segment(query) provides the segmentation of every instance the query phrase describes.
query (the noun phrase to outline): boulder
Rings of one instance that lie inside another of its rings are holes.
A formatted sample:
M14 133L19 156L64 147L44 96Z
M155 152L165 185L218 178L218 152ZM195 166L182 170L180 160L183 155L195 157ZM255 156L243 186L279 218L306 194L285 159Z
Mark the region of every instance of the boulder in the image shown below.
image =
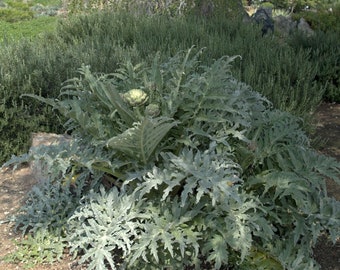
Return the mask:
M297 22L290 18L292 17L279 15L273 18L274 19L275 27L276 31L277 31L284 36L287 36L295 31L297 27Z
M260 7L251 17L252 20L263 27L261 29L262 33L262 37L263 36L267 34L275 32L274 31L274 22L272 16L272 9L270 8L266 8Z
M287 16L285 16L279 15L281 16L274 17L275 27L276 31L280 33L281 35L286 36L296 31L301 31L301 33L306 34L304 35L310 36L314 34L314 32L311 28L309 24L302 18L298 22L294 21L291 17Z
M296 31L299 31L305 35L310 36L314 34L314 32L310 26L303 17L297 22L293 20L290 16L285 16L281 15L273 17L272 14L272 8L261 7L249 17L243 20L245 22L255 22L261 26L262 36L274 32L274 30L284 36L287 36L291 34Z
M314 32L310 26L306 21L304 18L300 18L299 23L298 21L297 27L298 31L300 31L306 35L306 36L310 36L314 35Z

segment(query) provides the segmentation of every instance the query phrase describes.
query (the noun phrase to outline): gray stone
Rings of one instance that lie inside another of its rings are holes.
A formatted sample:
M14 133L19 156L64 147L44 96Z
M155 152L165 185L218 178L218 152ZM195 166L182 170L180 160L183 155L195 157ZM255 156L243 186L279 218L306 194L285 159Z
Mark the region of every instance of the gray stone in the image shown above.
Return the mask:
M261 30L262 32L262 36L267 35L265 34L273 33L274 31L274 22L272 16L272 9L270 8L264 8L260 7L250 18L258 24L262 26Z
M310 36L314 34L314 32L311 28L309 24L302 18L298 22L294 21L291 17L287 16L285 16L279 15L281 16L274 17L275 26L275 30L279 33L284 36L289 36L287 35L294 33L292 32L300 31L304 34L308 36Z
M297 30L297 22L295 21L290 17L280 15L275 17L274 16L275 27L276 31L285 36L287 36Z
M297 25L297 29L303 33L308 36L310 36L314 35L314 32L310 26L306 21L304 18L300 18L300 19Z

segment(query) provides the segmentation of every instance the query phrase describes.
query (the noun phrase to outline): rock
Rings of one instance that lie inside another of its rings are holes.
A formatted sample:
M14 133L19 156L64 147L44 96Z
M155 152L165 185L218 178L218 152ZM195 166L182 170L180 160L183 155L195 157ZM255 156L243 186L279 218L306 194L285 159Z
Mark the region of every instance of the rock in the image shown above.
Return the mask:
M291 17L287 16L283 16L281 15L274 18L275 26L275 30L284 36L287 36L292 33L298 30L299 31L308 36L310 36L314 34L314 32L306 21L302 18L298 22L294 21Z
M274 17L275 29L281 34L285 36L287 36L296 30L297 26L297 22L290 18L292 17L279 15L279 16Z
M214 5L212 1L207 0L203 0L198 3L197 7L199 11L201 16L208 17L212 16L214 9Z
M314 35L314 32L310 26L305 20L304 18L300 18L300 19L297 25L297 29L303 33L308 36L310 36Z
M262 33L262 37L263 36L269 33L273 33L274 31L274 22L272 18L272 9L270 8L266 8L260 7L251 17L253 21L255 21L257 24L262 25L262 30L261 28Z
M262 36L274 32L274 28L279 33L284 36L287 36L298 30L305 35L310 36L314 34L314 32L310 26L303 17L297 22L293 20L290 16L284 16L280 15L273 18L272 15L272 8L265 8L261 7L250 17L250 21L258 24L262 26L261 30L262 32ZM249 20L244 19L243 22L248 22Z

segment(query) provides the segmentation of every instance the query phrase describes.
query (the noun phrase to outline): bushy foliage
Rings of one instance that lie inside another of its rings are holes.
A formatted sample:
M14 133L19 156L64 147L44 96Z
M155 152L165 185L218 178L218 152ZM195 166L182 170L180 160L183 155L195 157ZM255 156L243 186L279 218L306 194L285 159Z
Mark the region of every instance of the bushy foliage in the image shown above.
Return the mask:
M268 1L260 0L254 0L253 3L257 5L268 3L271 3L275 8L286 9L290 10L291 11L299 12L304 9L309 8L315 8L322 4L324 4L324 0L272 0Z
M15 22L20 21L29 20L33 18L33 13L29 11L18 10L10 9L0 9L0 20L2 21L11 22Z
M141 222L150 216L151 212L146 212L142 206L144 201L137 202L130 195L120 192L114 187L108 193L102 185L99 192L90 191L87 195L80 203L78 210L72 216L69 221L69 241L72 243L71 252L83 254L83 250L87 251L81 259L80 263L90 262L87 269L107 269L105 263L108 263L112 269L116 269L116 265L122 262L122 258L126 257L131 251L133 245L134 239L138 237L145 225ZM79 227L80 223L83 226Z
M90 63L98 70L109 72L115 69L117 61L123 60L130 50L132 56L136 54L133 49L123 48L117 45L112 53L112 40L102 43L98 40L95 45L91 42L96 48L97 44L101 49L88 47L89 43L79 42L75 45L72 40L73 45L68 45L69 41L62 38L54 34L47 34L40 39L33 41L25 40L15 43L4 44L0 51L0 70L0 96L2 101L0 107L0 113L1 117L0 124L1 135L0 146L0 156L1 163L9 159L12 154L18 155L27 151L29 147L31 132L60 132L64 120L61 119L45 106L33 101L26 102L20 97L24 93L30 93L39 94L45 97L57 96L60 91L60 85L69 77L74 76L77 68L84 62ZM103 58L89 51L97 50L97 49L102 52ZM90 49L87 54L83 52Z
M30 233L26 238L16 242L17 248L14 252L5 256L3 260L10 263L20 263L24 265L25 269L30 269L37 265L45 263L51 264L62 259L67 242L59 236L57 236L50 232L42 230L38 230L33 237Z
M238 59L233 67L233 73L239 80L244 81L272 101L277 108L302 116L310 115L321 101L323 93L330 84L317 80L318 68L307 49L296 50L273 38L262 38L258 29L238 21L225 18L200 18L193 16L174 18L166 16L135 16L125 13L100 12L95 14L62 20L57 28L56 33L50 33L32 41L24 40L17 43L5 42L0 51L0 95L2 102L0 106L1 122L0 159L3 163L13 154L21 154L28 150L30 132L61 132L61 120L47 108L40 104L20 98L21 94L26 93L40 94L45 98L59 95L61 83L68 78L75 76L75 71L83 63L90 65L93 72L113 73L119 63L129 58L135 62L152 62L152 56L161 50L160 59L165 59L176 54L177 50L183 50L195 44L199 47L207 47L206 53L201 57L201 61L207 65L224 55L242 55L242 60ZM335 59L331 51L327 51L323 55L324 62L332 63ZM22 30L30 34L31 29L18 24ZM39 18L40 24L47 22Z
M34 38L44 33L50 33L55 31L57 19L56 17L51 17L43 16L41 17L27 21L20 21L13 23L6 22L4 21L0 21L0 41L5 47L5 44L13 43L24 38Z
M309 50L309 60L315 63L313 64L318 66L318 73L316 74L316 78L319 83L327 86L324 95L324 100L331 102L340 102L340 54L340 49L338 45L338 41L339 31L330 30L326 32L316 31L315 35L308 37L301 35L293 35L288 39L288 43L297 50L301 49L305 50Z
M69 247L67 236L67 221L74 213L79 204L80 199L87 193L89 189L95 187L96 179L102 177L102 174L96 175L84 170L80 173L76 168L72 166L70 157L79 149L75 143L65 142L57 145L43 146L31 148L29 153L19 157L15 157L3 166L9 166L13 165L16 170L16 165L22 163L29 163L33 166L40 166L44 171L40 173L40 178L38 183L25 195L25 203L18 211L15 218L16 229L22 232L23 239L16 242L17 248L14 252L4 258L5 261L18 263L23 263L25 267L31 268L38 264L49 263L53 263L62 259L65 253L65 249ZM91 184L87 183L91 176ZM75 180L77 180L77 184L75 186Z
M12 1L7 1L6 4L4 8L0 8L0 21L13 22L29 20L33 18L33 12L29 9L29 5L22 2Z
M27 41L11 46L6 46L0 51L1 63L1 74L0 93L2 101L0 113L1 113L0 129L2 138L0 143L1 147L0 151L2 159L9 158L11 151L14 155L23 150L27 152L30 141L30 131L33 132L35 127L40 126L40 131L51 131L62 125L60 121L54 114L54 120L51 119L49 115L53 114L50 110L34 102L24 103L20 96L23 92L40 93L48 96L53 93L52 89L60 86L60 76L67 76L61 72L54 72L56 67L53 62L57 60L62 52L55 54L51 57L51 51L55 50L59 46L56 40L54 44L46 47L41 44L33 46L32 42ZM8 138L17 138L15 141ZM40 80L45 77L47 80Z
M296 20L303 18L307 21L312 28L312 29L327 32L327 31L340 32L340 23L338 19L340 15L340 4L337 4L337 5L331 8L331 10L327 9L323 10L323 9L316 11L318 12L310 11L303 11L296 14L292 17Z
M334 242L339 235L339 202L327 197L324 178L328 177L338 181L340 165L333 159L322 156L310 148L308 139L301 128L300 120L288 113L272 109L269 101L245 84L238 81L231 75L231 63L238 57L223 57L208 65L203 65L199 60L202 50L194 54L192 48L186 52L180 52L163 63L157 55L151 65L133 64L129 60L112 74L93 74L88 66L82 66L79 77L67 81L58 99L29 95L50 105L69 119L64 126L73 134L72 146L56 155L56 149L39 151L35 155L51 164L50 177L61 184L67 179L75 179L71 184L83 191L81 200L76 196L68 215L54 207L63 218L58 226L64 229L71 250L91 269L149 269L194 267L198 269L220 269L224 267L237 267L243 269L318 269L316 262L311 258L312 248L321 232L328 232ZM24 226L41 227L40 223L35 224L26 218L18 220ZM40 209L37 204L26 205L26 217L35 211L27 209ZM68 185L62 196L68 196L72 190ZM77 178L78 173L86 175L86 182ZM52 220L47 227L52 230L56 223ZM45 195L48 202L52 197ZM30 159L32 154L23 158Z
M85 3L85 2L77 0L69 0L64 2L69 12L73 14L78 13L89 12L98 10L109 9L117 11L128 11L137 14L148 14L146 15L158 14L171 15L169 16L180 15L186 13L192 9L195 5L196 1L192 0L172 0L168 1L162 0L153 1L141 0L120 0L112 1L92 0Z
M230 18L234 18L244 13L241 1L237 0L232 0L226 1L222 0L158 0L154 1L142 0L118 0L112 1L93 0L86 2L75 0L66 0L65 4L70 13L81 13L99 10L112 10L120 12L127 11L130 13L141 15L154 15L179 16L191 14L198 14L206 17L217 16L227 16Z

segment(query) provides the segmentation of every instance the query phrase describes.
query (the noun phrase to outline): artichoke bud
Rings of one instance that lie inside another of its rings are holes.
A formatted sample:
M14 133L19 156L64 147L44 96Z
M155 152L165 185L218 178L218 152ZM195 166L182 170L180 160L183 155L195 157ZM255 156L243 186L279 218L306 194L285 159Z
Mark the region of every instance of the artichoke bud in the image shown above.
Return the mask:
M157 104L151 103L153 104L149 104L145 109L145 115L152 117L157 117L160 113L160 108L158 104Z
M139 89L132 89L127 92L123 94L122 93L122 98L130 105L134 107L137 106L143 105L148 99L148 98L147 94L143 91Z

